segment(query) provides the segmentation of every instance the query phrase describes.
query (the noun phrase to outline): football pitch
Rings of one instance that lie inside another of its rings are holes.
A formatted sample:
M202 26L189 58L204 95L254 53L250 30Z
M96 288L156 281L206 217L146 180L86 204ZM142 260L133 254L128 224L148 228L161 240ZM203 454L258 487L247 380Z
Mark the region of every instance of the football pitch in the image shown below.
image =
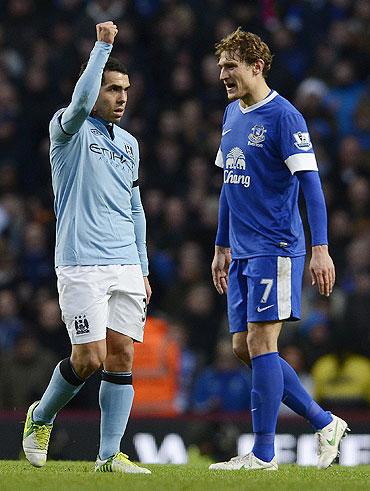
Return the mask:
M370 466L346 467L334 466L327 470L320 470L310 467L300 467L292 465L281 465L278 472L255 471L251 472L239 471L235 472L225 471L208 471L207 466L195 464L183 465L147 465L152 471L152 475L102 474L94 474L92 462L60 461L50 461L43 469L35 469L24 461L0 461L0 491L117 491L121 490L128 491L140 490L167 491L200 491L255 490L264 491L265 489L290 491L297 490L301 491L306 490L314 491L321 490L370 490Z

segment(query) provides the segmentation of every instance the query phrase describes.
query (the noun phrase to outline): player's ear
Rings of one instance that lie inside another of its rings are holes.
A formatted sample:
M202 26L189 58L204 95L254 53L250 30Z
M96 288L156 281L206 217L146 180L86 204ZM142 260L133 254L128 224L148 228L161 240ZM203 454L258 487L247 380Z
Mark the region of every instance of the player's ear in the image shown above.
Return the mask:
M263 72L263 69L265 64L263 60L261 59L257 59L253 65L253 73L254 75L258 75L258 74Z

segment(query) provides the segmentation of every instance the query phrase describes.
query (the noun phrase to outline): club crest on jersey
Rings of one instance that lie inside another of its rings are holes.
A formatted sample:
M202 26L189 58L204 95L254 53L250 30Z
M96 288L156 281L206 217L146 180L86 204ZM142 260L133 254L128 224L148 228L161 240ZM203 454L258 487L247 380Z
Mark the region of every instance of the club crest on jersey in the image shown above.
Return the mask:
M238 147L235 147L227 154L225 163L226 169L245 169L246 164L245 163L245 157L242 150Z
M252 127L251 132L248 136L248 145L259 147L263 147L262 141L263 143L265 140L265 134L267 130L265 129L263 125L257 124Z
M293 134L295 140L294 144L298 149L306 151L310 150L312 148L312 144L310 140L310 137L308 132L298 132Z
M128 144L124 144L125 150L129 157L133 159L134 158L134 154L132 146Z

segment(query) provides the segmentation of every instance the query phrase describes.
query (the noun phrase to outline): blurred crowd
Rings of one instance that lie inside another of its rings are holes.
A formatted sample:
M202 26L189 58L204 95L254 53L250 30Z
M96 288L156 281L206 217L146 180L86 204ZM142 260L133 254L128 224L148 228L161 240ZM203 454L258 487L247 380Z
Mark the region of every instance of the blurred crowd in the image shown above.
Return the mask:
M128 65L131 84L127 111L121 124L139 139L141 155L141 192L147 218L147 238L153 294L145 344L137 347L136 392L143 386L143 405L138 400L137 411L164 412L147 403L168 396L165 413L239 411L249 408L250 374L232 355L225 314L225 301L213 288L210 275L222 175L214 162L220 139L222 117L227 101L214 54L214 43L239 26L258 34L269 44L274 57L268 84L297 106L307 120L316 153L328 207L330 250L337 269L337 285L330 299L319 297L307 274L304 281L302 321L286 325L281 340L281 352L303 378L308 389L324 404L357 407L370 407L370 79L370 0L261 0L0 0L0 409L22 409L41 395L58 360L69 355L69 341L60 316L53 263L55 223L48 154L48 123L55 111L69 103L81 62L87 59L96 38L94 24L113 19L120 29L112 53ZM98 376L94 376L71 405L78 408L97 408ZM145 385L158 390L145 398Z

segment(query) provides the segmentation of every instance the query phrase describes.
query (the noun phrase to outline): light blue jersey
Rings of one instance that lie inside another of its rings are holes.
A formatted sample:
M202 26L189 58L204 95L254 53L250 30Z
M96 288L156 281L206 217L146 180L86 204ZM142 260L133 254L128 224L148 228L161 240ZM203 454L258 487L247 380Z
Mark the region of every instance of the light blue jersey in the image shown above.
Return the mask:
M145 217L140 198L139 189L132 186L138 178L139 152L137 141L130 133L114 124L114 139L112 139L103 121L90 115L99 93L103 69L111 51L112 45L102 42L96 42L87 67L77 83L69 106L56 112L50 123L50 155L52 175L52 182L55 198L55 213L57 219L55 261L55 266L84 265L140 264L144 275L148 275L148 265L145 241Z

